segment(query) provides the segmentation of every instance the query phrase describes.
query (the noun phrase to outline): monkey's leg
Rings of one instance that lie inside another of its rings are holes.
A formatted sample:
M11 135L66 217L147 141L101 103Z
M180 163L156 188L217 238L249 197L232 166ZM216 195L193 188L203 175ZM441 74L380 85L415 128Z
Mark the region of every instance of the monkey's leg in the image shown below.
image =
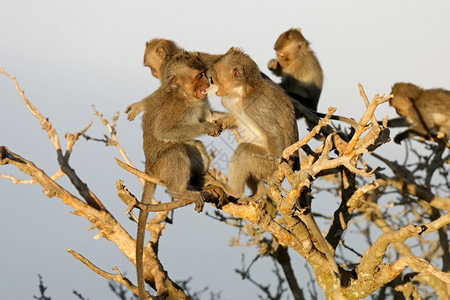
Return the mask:
M189 147L188 152L188 154L191 160L191 164L192 164L194 168L193 172L197 174L202 174L206 173L209 168L210 164L210 159L208 155L205 147L201 141L195 140L194 143L194 147Z
M164 168L160 169L160 180L167 184L169 194L175 198L179 198L191 200L195 203L195 210L201 212L204 205L204 195L198 191L190 190L191 177L196 175L195 170L204 170L202 159L198 157L200 153L194 157L190 157L189 154L192 149L192 145L178 144L180 145L174 145L170 151L167 151L165 155L169 158L165 162Z
M258 200L265 196L265 188L260 179L267 178L275 169L275 164L264 157L268 154L266 150L260 146L249 143L241 143L236 150L231 159L228 173L230 194L236 197L241 197L247 184L253 192L252 196L238 202L246 203L252 201Z
M247 204L251 202L258 201L262 200L267 194L267 190L262 181L255 178L250 178L247 182L247 184L252 191L254 193L250 196L246 197L241 197L238 201L238 203L243 204Z
M138 291L139 299L146 299L146 292L144 279L143 256L143 252L145 232L146 224L148 215L148 211L140 210L139 215L137 228L136 245L136 266L138 287ZM142 203L146 204L150 203L154 193L156 185L147 181L145 183L141 201Z

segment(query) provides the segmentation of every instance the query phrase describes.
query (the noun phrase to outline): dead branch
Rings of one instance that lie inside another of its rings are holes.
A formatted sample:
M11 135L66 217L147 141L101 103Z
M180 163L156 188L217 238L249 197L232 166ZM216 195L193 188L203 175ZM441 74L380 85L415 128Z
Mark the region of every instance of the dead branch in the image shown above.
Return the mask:
M109 273L103 270L102 270L96 266L82 255L71 249L67 249L65 250L69 253L73 255L72 256L80 261L90 269L101 276L109 280L111 280L119 283L123 285L129 289L132 292L137 295L138 294L138 290L137 286L133 285L129 279L123 276L117 267L112 268L116 271L116 274Z
M425 224L421 226L415 226L411 224L397 231L385 232L374 242L372 246L365 251L357 270L360 279L363 279L367 276L372 276L382 265L382 259L389 244L398 242L402 242L412 237L420 236L419 235L436 231L440 228L450 223L450 214L447 214L428 224ZM384 279L391 281L395 276L390 276ZM403 265L400 261L397 265Z
M9 179L11 180L13 184L34 184L36 183L35 180L31 179L27 180L22 180L15 177L11 175L8 175L0 174L0 178L4 178ZM56 180L61 177L65 176L66 174L63 173L61 169L58 169L55 174L49 177L53 180Z
M74 208L73 214L83 217L89 220L99 231L96 238L102 237L107 239L115 244L124 255L135 265L135 251L136 243L119 223L114 218L111 214L104 210L99 210L85 203L60 186L49 177L40 169L36 167L33 163L14 153L4 146L0 146L0 165L10 164L15 166L22 172L31 176L35 182L41 185L44 189L44 193L49 197L55 197L59 198L66 204ZM147 247L144 250L144 260L147 267L145 274L146 281L150 283L155 290L163 292L166 288L170 291L169 295L174 295L174 299L185 299L185 295L167 275L163 269L156 255L151 248Z
M94 111L94 113L98 118L103 125L105 125L109 132L111 136L111 138L107 137L108 140L111 140L111 142L107 144L116 147L122 157L128 165L133 166L133 165L119 142L117 138L116 122L117 122L119 116L119 112L116 112L110 123L105 117L104 119L103 114L102 114L97 111L94 105L92 105L92 107ZM142 186L144 186L145 180L141 177L137 177L140 181Z
M123 162L117 158L115 158L116 163L122 168L127 171L135 175L139 178L141 178L145 180L162 186L166 186L164 183L157 179L153 177L152 177L146 173L141 171L137 169L131 165Z
M15 86L17 91L25 104L30 111L40 122L42 129L46 131L53 145L57 152L58 160L61 170L65 173L81 195L89 205L99 209L105 210L105 208L101 202L80 178L76 175L75 170L71 168L68 161L74 144L78 139L79 135L83 134L90 126L90 124L78 133L72 135L70 134L66 134L67 143L66 146L66 153L63 155L61 148L58 135L52 126L51 122L40 113L36 108L25 96L23 90L21 90L15 77L5 72L1 66L0 68L0 72L12 80Z

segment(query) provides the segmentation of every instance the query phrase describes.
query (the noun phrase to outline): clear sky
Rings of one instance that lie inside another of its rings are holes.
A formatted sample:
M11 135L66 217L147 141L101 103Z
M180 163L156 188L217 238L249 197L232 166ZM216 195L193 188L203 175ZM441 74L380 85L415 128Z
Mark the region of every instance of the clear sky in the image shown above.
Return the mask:
M362 83L368 95L388 93L395 82L410 81L426 88L439 87L450 89L450 1L386 1L255 1L230 0L226 1L110 1L13 0L0 2L0 66L17 77L25 94L41 112L50 119L63 140L64 132L77 132L94 120L89 136L101 137L105 130L92 113L92 104L108 118L119 110L118 136L127 153L138 167L143 169L142 135L139 116L134 122L128 122L122 112L128 104L139 100L156 89L159 83L142 64L145 42L156 37L171 39L186 49L222 54L232 46L242 47L266 73L267 62L274 57L273 44L280 33L292 27L300 27L316 53L324 71L325 79L319 110L326 111L328 106L336 106L338 114L359 118L365 109L356 84ZM65 252L66 247L74 249L105 270L110 270L115 266L135 280L134 268L114 245L103 239L93 240L97 230L87 231L90 224L85 220L69 213L70 209L59 200L46 198L39 186L18 186L5 179L0 179L0 265L2 269L0 299L29 299L38 294L38 273L43 276L52 299L77 299L71 294L74 289L91 299L111 299L106 280L95 274ZM193 275L192 286L195 291L207 286L214 291L221 291L225 299L257 299L255 289L247 282L241 281L233 269L241 267L241 254L246 253L247 265L255 254L255 250L228 246L231 237L237 235L236 231L186 207L177 211L173 225L168 225L161 239L161 261L173 279L186 279ZM50 175L57 170L56 152L38 122L24 106L9 79L0 76L0 144L34 162ZM115 181L122 178L135 195L142 193L138 181L115 165L113 158L119 156L116 150L97 143L80 140L75 146L70 164L121 223L134 235L135 227L124 215L125 207L116 195ZM265 284L275 278L271 276L272 262L266 260L260 262L253 274ZM382 154L402 156L404 148L393 143L380 148ZM302 283L309 279L303 268L304 260L295 258L296 275ZM377 118L396 114L386 103L377 113ZM0 166L0 173L25 177L10 166ZM217 142L205 141L224 151L227 158L230 154L223 139ZM212 105L220 109L219 100L211 96ZM68 186L68 179L60 179L61 184ZM334 206L337 199L328 199Z

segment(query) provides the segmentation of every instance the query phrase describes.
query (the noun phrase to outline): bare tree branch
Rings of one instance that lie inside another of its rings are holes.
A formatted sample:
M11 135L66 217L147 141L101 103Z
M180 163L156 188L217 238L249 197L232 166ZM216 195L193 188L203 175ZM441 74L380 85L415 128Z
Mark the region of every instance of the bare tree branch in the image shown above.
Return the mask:
M138 290L137 286L133 285L130 280L123 276L117 267L112 268L116 271L116 274L109 273L103 270L102 270L96 266L82 255L71 249L66 249L67 252L73 255L73 257L79 260L85 265L93 271L103 277L109 280L111 280L119 283L125 286L126 287L135 294L137 295L138 294Z

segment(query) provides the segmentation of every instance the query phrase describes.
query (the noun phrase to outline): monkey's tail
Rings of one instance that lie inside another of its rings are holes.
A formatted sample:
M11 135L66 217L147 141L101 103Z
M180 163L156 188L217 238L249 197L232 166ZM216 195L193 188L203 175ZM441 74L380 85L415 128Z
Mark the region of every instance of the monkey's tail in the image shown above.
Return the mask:
M145 232L148 214L148 211L144 210L140 210L139 215L137 228L136 245L136 267L138 288L138 292L139 300L147 300L144 278L143 256ZM156 184L146 181L143 192L141 202L145 204L150 203L156 188Z

